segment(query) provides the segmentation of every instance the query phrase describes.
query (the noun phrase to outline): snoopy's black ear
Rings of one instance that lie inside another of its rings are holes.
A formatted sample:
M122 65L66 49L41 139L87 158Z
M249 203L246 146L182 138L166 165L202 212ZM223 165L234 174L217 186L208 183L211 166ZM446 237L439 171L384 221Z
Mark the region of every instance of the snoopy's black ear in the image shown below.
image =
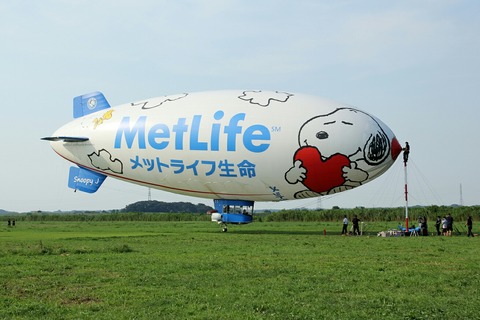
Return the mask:
M388 156L390 152L390 144L389 140L387 136L384 132L379 130L374 135L373 133L367 141L363 150L364 154L365 161L370 165L377 165L383 162Z

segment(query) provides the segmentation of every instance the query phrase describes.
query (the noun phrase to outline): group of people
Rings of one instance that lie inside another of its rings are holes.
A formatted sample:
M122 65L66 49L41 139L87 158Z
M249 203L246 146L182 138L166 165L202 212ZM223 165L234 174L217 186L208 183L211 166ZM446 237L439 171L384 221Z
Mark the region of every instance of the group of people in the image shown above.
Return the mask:
M424 236L428 235L428 228L427 217L425 216L420 216L418 220L418 226L420 229L420 235Z
M360 231L359 226L360 219L356 216L358 215L354 215L354 217L352 220L353 227L352 228L352 234L355 235L360 235ZM346 215L345 215L343 220L342 235L348 235L348 227L349 221Z
M452 236L453 230L453 224L454 218L449 214L448 214L442 218L438 215L435 222L436 231L438 236L442 235L445 236ZM428 235L427 217L423 216L424 217L420 217L418 221L420 229L420 235ZM467 226L467 233L468 237L475 237L472 231L473 225L473 220L471 216L469 216L466 221L465 226Z
M10 227L14 227L16 222L15 222L14 218L12 221L10 218L7 220L7 226Z
M452 236L453 228L453 217L449 214L448 214L442 218L438 215L435 224L437 235ZM352 220L353 225L351 234L348 232L348 227L349 221L346 214L343 219L342 230L342 235L346 235L350 234L356 235L360 235L359 225L360 219L355 214ZM422 216L418 218L418 222L420 229L420 235L428 235L428 227L427 220L426 216ZM471 215L467 219L465 226L467 227L467 236L475 237L472 231L473 225L473 220Z
M435 227L436 225L437 235L452 236L453 228L453 217L449 214L440 219L440 216L437 216ZM474 235L472 231L473 225L473 221L472 216L468 216L465 226L467 227L467 236L470 237L474 237ZM442 229L442 231L440 231L440 230L440 225Z

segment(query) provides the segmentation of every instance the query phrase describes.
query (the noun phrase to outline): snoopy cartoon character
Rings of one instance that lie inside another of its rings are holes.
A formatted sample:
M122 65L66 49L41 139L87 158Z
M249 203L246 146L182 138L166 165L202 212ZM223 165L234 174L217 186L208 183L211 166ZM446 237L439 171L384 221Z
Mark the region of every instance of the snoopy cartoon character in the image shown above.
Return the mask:
M310 119L301 126L298 136L298 143L300 148L296 150L293 159L293 165L285 174L286 181L291 184L302 183L307 189L295 193L295 198L302 198L330 194L354 188L368 180L370 172L387 158L390 152L390 142L378 120L359 110L351 108L339 108L331 113L317 116Z

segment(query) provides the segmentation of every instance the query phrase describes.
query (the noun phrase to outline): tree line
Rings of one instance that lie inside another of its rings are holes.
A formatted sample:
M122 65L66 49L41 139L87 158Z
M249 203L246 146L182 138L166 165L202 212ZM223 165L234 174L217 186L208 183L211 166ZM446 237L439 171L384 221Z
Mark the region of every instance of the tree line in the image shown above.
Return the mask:
M405 220L405 208L401 207L395 208L369 208L359 207L351 209L342 209L338 208L325 210L284 210L265 215L258 217L263 221L300 221L304 222L327 221L341 221L345 215L351 220L355 214L363 221L380 222L386 222L397 221L402 224ZM433 224L438 216L443 217L449 214L453 217L455 221L466 221L468 216L472 216L474 220L480 220L480 206L473 206L469 207L461 206L455 207L439 206L435 206L417 207L409 208L409 220L411 224L415 224L419 217L426 217L429 222Z
M117 212L80 212L69 214L59 214L43 212L9 215L3 215L0 220L15 219L19 221L209 221L211 216L206 213L212 208L201 204L195 206L195 210L189 210L190 206L176 206L183 209L179 212L157 211L149 211L153 208L170 208L157 203L150 206L140 202L128 206L124 209ZM318 210L299 209L295 210L283 210L275 212L262 212L254 214L254 221L261 222L297 222L316 222L323 221L330 222L341 221L345 215L351 220L355 214L363 221L380 222L386 222L397 221L404 224L405 218L405 208L366 208L360 207L351 209L343 209L337 208ZM411 225L416 224L418 217L426 217L430 224L433 224L437 216L443 217L450 213L456 222L466 221L468 216L472 216L475 222L480 220L480 206L458 207L436 206L418 207L409 208L409 219Z
M196 205L188 202L166 202L151 200L149 201L141 201L130 204L120 211L125 212L137 212L160 213L205 213L213 208L204 204L200 203Z

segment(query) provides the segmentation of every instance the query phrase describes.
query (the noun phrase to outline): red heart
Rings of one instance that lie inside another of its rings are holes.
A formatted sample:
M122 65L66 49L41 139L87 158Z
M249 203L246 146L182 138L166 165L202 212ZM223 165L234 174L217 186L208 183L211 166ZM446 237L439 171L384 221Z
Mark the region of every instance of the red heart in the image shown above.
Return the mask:
M302 162L302 166L306 169L306 178L303 180L303 184L312 191L319 193L328 191L335 187L343 185L345 181L343 174L342 168L346 166L350 166L350 161L347 156L340 154L335 154L325 160L322 160L320 151L314 147L306 146L308 147L303 147L297 150L294 157L294 161L300 160Z

